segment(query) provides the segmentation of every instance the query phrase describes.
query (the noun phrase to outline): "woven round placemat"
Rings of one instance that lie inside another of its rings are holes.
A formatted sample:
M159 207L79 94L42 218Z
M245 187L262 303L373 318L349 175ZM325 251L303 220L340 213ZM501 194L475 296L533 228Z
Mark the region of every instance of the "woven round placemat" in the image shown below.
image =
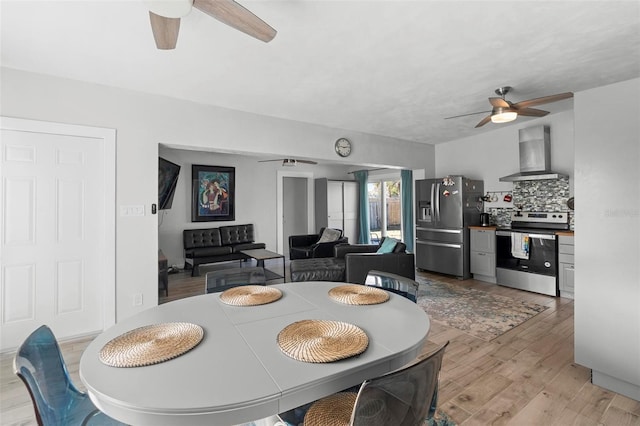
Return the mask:
M365 351L368 345L368 336L363 330L356 326L345 322L322 320L303 320L291 324L281 330L277 337L277 341L280 348L286 355L299 361L315 363L325 363L347 358L357 355Z
M266 304L279 300L282 296L281 290L275 288L259 285L244 285L242 286L234 287L221 293L220 300L225 304L237 306L252 306Z
M348 284L335 287L329 290L328 294L331 299L345 304L356 305L367 305L378 304L386 302L389 298L388 292L378 288L364 285L354 284Z
M113 339L104 345L99 354L99 358L104 364L115 367L138 367L160 363L182 355L197 346L205 335L201 326L190 323L175 322L177 323L163 323L140 327L125 333Z

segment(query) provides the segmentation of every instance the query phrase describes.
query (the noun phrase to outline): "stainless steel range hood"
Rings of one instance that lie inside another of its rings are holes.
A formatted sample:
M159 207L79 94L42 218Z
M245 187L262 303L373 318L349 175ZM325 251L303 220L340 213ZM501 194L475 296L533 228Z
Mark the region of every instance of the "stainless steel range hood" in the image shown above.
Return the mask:
M519 141L520 172L500 178L499 181L506 182L551 179L556 179L568 176L550 170L550 130L548 126L537 126L519 130Z

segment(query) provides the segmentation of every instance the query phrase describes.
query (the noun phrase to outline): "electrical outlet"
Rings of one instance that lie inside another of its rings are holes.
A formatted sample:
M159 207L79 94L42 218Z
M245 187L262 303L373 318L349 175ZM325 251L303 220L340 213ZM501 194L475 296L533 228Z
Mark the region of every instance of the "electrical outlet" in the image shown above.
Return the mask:
M142 306L143 304L143 295L142 293L138 293L133 295L133 306Z

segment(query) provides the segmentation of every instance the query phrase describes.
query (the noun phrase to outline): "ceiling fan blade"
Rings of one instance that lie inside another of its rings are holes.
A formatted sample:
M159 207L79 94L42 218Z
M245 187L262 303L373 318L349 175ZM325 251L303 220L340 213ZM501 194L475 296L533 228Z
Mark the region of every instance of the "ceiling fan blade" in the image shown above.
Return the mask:
M511 104L505 100L501 98L497 97L490 97L489 100L490 104L494 107L510 108Z
M574 97L572 92L566 92L564 93L537 98L532 99L519 102L513 105L513 107L519 109L526 108L543 104L550 103Z
M531 108L525 108L521 109L518 109L517 112L519 116L527 116L540 117L545 116L550 113L547 111Z
M268 162L283 161L283 159L273 159L269 160L260 160L257 162Z
M158 49L167 50L175 49L179 32L180 22L180 18L168 18L161 16L149 11L151 26L155 42Z
M457 118L474 115L486 113L490 113L492 111L479 111L481 112L477 112L465 114L448 117L443 118L445 119L450 119Z
M299 163L303 163L315 165L317 164L317 162L308 160L295 160Z
M491 121L491 117L492 115L490 114L478 123L475 127L477 128L482 126L486 124Z
M193 6L205 13L226 24L236 29L262 41L267 42L271 41L275 36L277 32L270 26L244 7L232 0L194 0Z

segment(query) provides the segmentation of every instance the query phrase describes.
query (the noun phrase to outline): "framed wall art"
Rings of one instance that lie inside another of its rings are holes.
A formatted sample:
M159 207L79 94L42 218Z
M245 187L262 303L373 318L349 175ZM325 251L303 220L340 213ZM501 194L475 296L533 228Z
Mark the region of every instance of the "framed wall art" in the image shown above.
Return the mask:
M235 221L235 167L210 166L206 165L192 165L192 222L215 221Z

